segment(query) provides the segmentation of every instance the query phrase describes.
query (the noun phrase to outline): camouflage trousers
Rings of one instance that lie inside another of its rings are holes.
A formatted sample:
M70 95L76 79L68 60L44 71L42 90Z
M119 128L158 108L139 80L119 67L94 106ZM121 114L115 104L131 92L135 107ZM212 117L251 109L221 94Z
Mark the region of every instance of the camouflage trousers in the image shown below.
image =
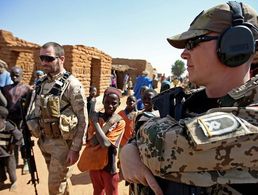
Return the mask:
M69 167L67 166L66 161L67 155L69 151L69 147L67 142L64 140L60 138L59 139L45 138L44 139L40 138L38 141L38 144L47 165L48 171L49 172L48 179L48 184L49 194L52 195L65 195L69 194L68 181L72 174L72 167L74 166Z
M161 184L159 183L160 186L163 191L164 194L168 194L187 195L241 195L243 194L239 192L230 186L228 185L216 185L209 187L200 187L192 188L184 187L184 183L179 185L183 185L178 187L176 185L172 187L167 185L169 185L169 183L164 182L166 183ZM141 184L130 183L129 190L130 190L129 195L155 195L154 193L149 186L144 186Z

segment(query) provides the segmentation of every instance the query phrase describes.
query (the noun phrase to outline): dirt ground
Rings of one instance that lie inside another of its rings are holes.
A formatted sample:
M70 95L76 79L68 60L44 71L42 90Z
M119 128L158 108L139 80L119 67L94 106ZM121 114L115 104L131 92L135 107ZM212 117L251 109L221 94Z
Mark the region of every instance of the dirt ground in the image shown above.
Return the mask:
M78 195L92 195L93 193L93 189L90 178L87 172L83 173L80 172L75 165L75 169L72 176L70 180L70 190L71 194ZM33 185L27 183L30 179L30 174L24 175L21 174L22 171L21 166L22 162L21 159L19 164L20 164L17 169L17 190L14 192L9 192L9 181L8 179L5 183L7 184L3 187L5 188L0 189L0 194L3 195L17 194L24 195L31 195L35 194L35 191ZM46 165L42 155L36 143L34 149L34 153L39 179L39 184L37 184L37 189L38 195L47 195L48 193L47 182L48 178L48 174ZM119 194L122 195L127 195L129 190L125 185L125 181L121 181L119 184ZM124 96L121 100L121 104L119 108L119 110L125 108L126 96Z
M69 184L71 194L78 195L92 195L93 193L93 189L90 178L88 174L88 172L81 173L77 168L75 165L75 169L72 176L70 180L70 186ZM3 189L1 189L0 194L3 195L17 194L24 195L31 195L35 194L35 191L33 185L27 183L30 179L30 174L24 175L21 174L22 170L20 165L17 169L17 190L14 192L10 192L9 189L10 186L8 181L4 182L8 185L5 185ZM47 183L48 177L47 167L39 149L36 145L34 148L34 154L35 156L39 179L39 184L37 184L37 189L38 195L47 195L48 193ZM126 187L124 181L119 182L119 194L122 195L127 195L128 193L128 187Z

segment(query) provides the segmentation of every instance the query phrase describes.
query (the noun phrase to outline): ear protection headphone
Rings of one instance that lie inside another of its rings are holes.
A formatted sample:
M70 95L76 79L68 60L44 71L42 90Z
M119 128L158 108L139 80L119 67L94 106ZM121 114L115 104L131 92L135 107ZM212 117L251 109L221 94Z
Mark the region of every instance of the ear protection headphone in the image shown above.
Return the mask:
M234 1L229 1L228 4L232 12L232 26L225 30L220 36L218 40L217 47L217 54L221 62L226 65L230 67L236 67L246 62L255 51L256 44L251 28L258 31L254 25L250 23L244 22L244 17L242 7L242 3Z

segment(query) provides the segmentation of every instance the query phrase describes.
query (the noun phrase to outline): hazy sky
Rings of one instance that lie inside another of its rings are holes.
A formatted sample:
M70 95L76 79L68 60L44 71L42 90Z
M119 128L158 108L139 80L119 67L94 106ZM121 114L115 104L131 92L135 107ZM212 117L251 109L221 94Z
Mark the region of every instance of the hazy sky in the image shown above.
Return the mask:
M34 0L0 0L0 29L6 30L12 32L14 36L33 43L42 44L49 41L54 41L64 45L83 45L95 47L113 57L136 59L144 59L151 63L160 72L169 75L171 71L171 66L180 56L181 51L170 46L166 40L166 38L187 30L192 20L203 10L228 1L212 0L113 0L44 0L40 1ZM241 2L247 3L258 11L258 5L257 0L245 0Z

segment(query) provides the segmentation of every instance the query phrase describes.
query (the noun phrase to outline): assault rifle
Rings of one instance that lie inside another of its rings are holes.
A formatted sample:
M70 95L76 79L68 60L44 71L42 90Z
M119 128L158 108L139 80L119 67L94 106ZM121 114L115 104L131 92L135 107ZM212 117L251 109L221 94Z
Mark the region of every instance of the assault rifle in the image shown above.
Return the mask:
M38 194L36 186L39 182L39 179L35 161L33 148L34 144L34 140L31 139L31 134L28 128L26 121L26 109L28 104L27 103L28 99L26 98L21 98L21 102L22 118L22 129L25 147L25 158L26 158L28 162L29 170L31 177L31 178L27 183L27 184L31 184L30 183L34 185L35 193L35 195L39 195Z

